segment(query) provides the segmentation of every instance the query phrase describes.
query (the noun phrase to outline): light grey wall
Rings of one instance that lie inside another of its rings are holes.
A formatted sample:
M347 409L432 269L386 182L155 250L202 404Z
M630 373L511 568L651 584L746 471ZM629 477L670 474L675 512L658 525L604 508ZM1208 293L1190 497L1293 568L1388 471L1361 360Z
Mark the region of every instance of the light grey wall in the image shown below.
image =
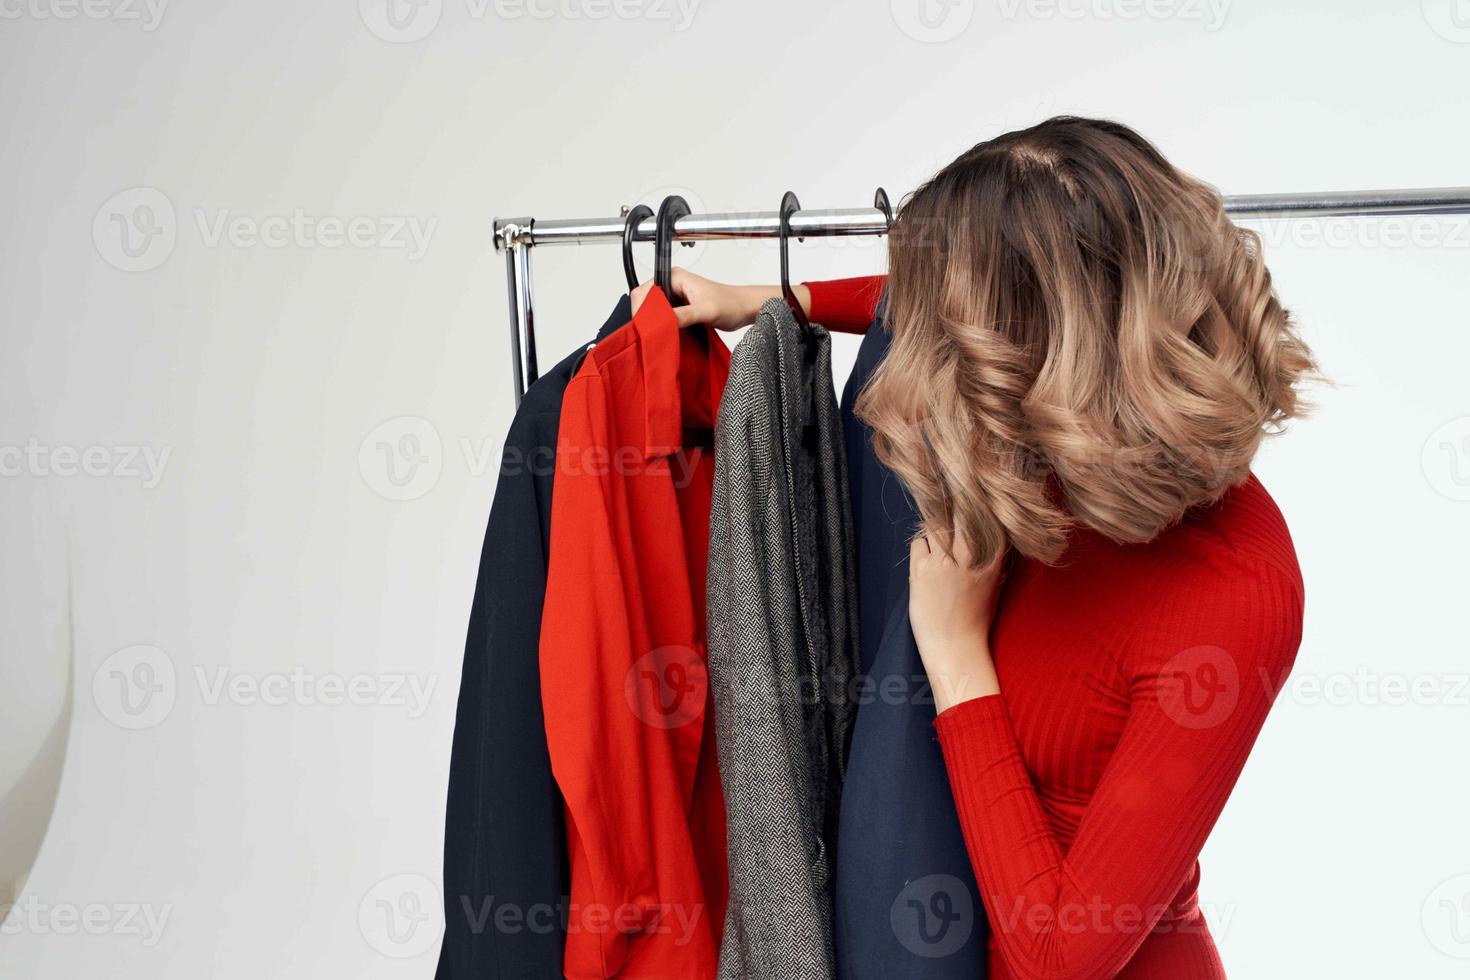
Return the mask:
M510 418L503 274L487 235L492 215L592 216L683 188L697 209L771 209L789 187L811 208L864 205L880 183L896 198L972 142L1061 111L1113 116L1140 128L1179 163L1232 193L1470 184L1470 23L1449 0L1027 0L798 4L776 0L500 0L144 4L139 0L0 0L0 255L0 445L15 462L0 479L2 602L0 795L60 763L47 738L66 711L68 616L74 619L75 709L54 818L20 903L0 933L0 975L8 977L428 977L434 954L443 797L463 634L499 444ZM1280 288L1340 388L1320 392L1320 415L1270 447L1258 468L1290 519L1308 581L1308 625L1298 668L1205 855L1203 896L1233 976L1460 977L1470 954L1470 848L1466 841L1466 566L1470 497L1470 232L1463 218L1420 222L1299 221L1262 228ZM544 249L535 255L543 360L553 362L600 324L622 284L615 249ZM732 242L678 253L704 275L769 280L777 267L771 246ZM881 270L883 252L872 242L808 243L793 255L800 277ZM4 839L33 840L46 807L33 806Z

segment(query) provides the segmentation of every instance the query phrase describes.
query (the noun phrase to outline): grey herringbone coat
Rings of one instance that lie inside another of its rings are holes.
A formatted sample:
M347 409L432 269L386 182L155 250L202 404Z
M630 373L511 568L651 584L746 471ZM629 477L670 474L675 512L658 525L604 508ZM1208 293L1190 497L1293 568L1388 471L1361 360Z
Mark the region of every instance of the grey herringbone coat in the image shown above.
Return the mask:
M719 963L721 980L830 980L834 975L831 866L840 793L853 714L852 682L857 672L855 569L842 428L831 375L829 334L819 326L802 329L783 302L772 300L734 350L717 420L708 578L708 667L714 700L719 764L727 809L730 893Z

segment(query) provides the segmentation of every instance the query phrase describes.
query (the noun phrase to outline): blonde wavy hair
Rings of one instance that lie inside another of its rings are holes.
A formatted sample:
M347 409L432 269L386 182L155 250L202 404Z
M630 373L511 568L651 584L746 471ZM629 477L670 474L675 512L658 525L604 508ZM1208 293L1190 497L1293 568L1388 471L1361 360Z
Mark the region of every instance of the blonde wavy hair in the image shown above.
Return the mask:
M964 534L979 566L1008 544L1024 555L1050 563L1061 558L1070 526L1081 523L1118 542L1143 542L1244 479L1262 438L1299 412L1297 388L1316 366L1274 291L1256 234L1233 225L1216 189L1175 169L1153 146L1128 127L1109 121L1061 117L976 145L907 198L892 228L885 328L891 332L891 349L858 398L857 412L873 429L876 455L900 477L917 502L925 533L949 548L956 530Z

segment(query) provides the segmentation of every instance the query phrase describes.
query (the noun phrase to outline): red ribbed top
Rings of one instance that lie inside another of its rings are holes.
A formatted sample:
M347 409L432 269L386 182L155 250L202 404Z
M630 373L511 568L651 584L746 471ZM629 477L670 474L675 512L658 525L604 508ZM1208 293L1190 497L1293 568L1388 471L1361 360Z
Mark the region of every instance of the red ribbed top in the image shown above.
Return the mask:
M936 720L961 823L992 927L990 962L992 980L1080 980L1118 976L1135 980L1217 980L1225 975L1196 900L1199 852L1221 811L1291 666L1302 634L1303 585L1288 530L1272 499L1254 475L1214 505L1196 511L1146 545L1118 545L1087 529L1076 530L1060 565L1014 561L1003 590L990 640L1002 693L957 704ZM834 329L862 330L871 319L875 279L812 283L813 319Z

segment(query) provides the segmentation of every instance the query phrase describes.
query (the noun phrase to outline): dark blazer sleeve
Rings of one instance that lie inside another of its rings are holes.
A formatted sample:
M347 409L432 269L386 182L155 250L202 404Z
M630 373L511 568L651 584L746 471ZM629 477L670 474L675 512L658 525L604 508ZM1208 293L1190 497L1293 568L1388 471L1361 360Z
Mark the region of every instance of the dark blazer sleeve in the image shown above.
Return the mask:
M467 637L451 756L444 848L445 930L437 980L533 980L562 977L567 860L562 801L551 773L542 710L538 646L546 578L554 451L560 401L541 410L524 403L508 435L483 546Z

